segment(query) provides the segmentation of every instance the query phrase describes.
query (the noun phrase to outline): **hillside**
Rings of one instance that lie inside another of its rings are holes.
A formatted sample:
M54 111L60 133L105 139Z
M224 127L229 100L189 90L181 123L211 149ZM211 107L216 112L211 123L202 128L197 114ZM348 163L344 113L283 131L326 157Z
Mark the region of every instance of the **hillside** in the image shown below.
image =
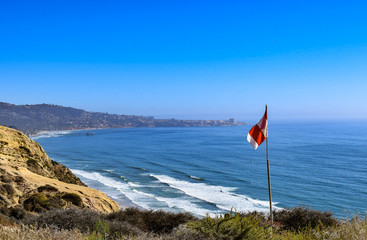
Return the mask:
M8 126L12 126L22 131L28 135L37 133L41 131L66 130L76 129L99 128L120 128L143 127L177 127L200 126L221 126L240 125L234 119L228 120L188 120L166 119L156 119L152 117L137 116L131 115L122 115L94 112L88 112L84 110L48 104L28 105L16 105L0 102L0 125Z
M71 207L86 208L106 213L115 211L119 209L115 202L110 199L103 193L93 189L89 188L65 166L50 159L39 144L29 138L24 134L19 131L1 126L0 127L0 211L4 213L17 212L27 213L28 212L42 212L53 209L63 209Z

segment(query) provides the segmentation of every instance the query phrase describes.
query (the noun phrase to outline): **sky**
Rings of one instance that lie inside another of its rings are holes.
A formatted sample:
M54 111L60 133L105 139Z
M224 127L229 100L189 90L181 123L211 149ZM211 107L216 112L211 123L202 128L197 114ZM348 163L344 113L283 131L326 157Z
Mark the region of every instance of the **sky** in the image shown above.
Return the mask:
M172 117L180 119L223 119L234 118L247 121L261 118L266 103L268 107L269 120L367 120L367 1L215 1L158 1L82 1L35 1L0 1L0 101L15 104L33 104L48 103L84 109L90 111L151 116L162 118Z

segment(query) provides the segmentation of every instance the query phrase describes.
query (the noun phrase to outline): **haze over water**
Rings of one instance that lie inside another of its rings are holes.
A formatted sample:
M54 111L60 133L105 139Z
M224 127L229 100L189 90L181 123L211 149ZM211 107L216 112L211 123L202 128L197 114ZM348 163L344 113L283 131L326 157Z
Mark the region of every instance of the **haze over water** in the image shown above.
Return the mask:
M94 130L95 136L76 135L68 132L49 133L35 138L44 148L51 158L64 164L90 186L105 192L110 196L124 205L152 209L163 209L171 211L188 211L198 215L224 213L233 207L240 211L268 211L268 200L265 149L264 143L255 151L245 139L250 126L238 126L236 127L169 128L112 129ZM303 205L320 210L332 211L338 218L343 218L353 213L365 213L367 209L365 205L367 178L367 122L351 122L269 123L269 154L273 199L276 208L285 208Z

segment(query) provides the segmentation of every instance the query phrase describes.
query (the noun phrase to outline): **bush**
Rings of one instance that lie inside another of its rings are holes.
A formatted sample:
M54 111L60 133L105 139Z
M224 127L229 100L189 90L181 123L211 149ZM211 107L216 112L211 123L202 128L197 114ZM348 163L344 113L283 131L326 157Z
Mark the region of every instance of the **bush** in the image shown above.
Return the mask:
M42 168L39 164L37 160L30 158L27 162L27 169L32 172L37 174L42 175Z
M70 202L76 206L81 207L83 206L82 200L80 196L78 194L72 193L67 193L63 194L61 198L65 200Z
M127 209L112 213L106 216L106 220L122 222L126 222L136 227L145 232L162 233L168 233L174 228L186 222L198 219L189 213L175 213L167 212L160 210L156 211L150 210L142 210L135 208L127 208Z
M15 208L10 208L10 211L9 216L19 220L20 219L24 219L27 215L27 211L20 207L13 207Z
M92 236L96 237L98 239L103 239L103 240L108 238L109 236L109 225L106 223L105 223L99 219L96 224L95 229L95 231L93 231Z
M155 234L160 233L158 234L168 233L180 225L189 221L198 220L193 215L186 213L171 213L162 211L142 210L135 208L130 208L106 215L101 214L87 209L80 210L73 208L63 210L52 210L42 213L37 216L28 216L23 222L27 224L40 226L38 227L53 226L62 229L70 230L76 228L83 232L88 232L94 230L94 236L104 236L108 235L111 238L122 236L135 236L142 235L143 232Z
M51 192L57 192L58 190L57 188L48 184L47 184L43 186L41 186L37 188L38 192L48 191Z
M35 193L26 199L23 203L24 208L28 211L42 212L45 209L49 209L49 205L48 200L46 196L40 193Z
M336 224L337 222L336 218L333 217L331 212L322 212L304 207L299 207L290 209L286 209L279 211L274 211L274 220L278 222L282 225L282 229L297 231L308 228L315 228L319 226L326 227L331 226Z
M28 225L35 225L41 228L48 226L52 226L61 229L69 230L74 229L78 229L82 232L87 233L94 231L92 234L94 238L92 239L101 239L101 234L110 236L111 238L117 236L127 235L131 235L135 236L143 233L141 231L128 223L116 221L110 221L105 219L105 215L86 209L81 210L74 208L70 208L65 210L52 210L41 214L37 216L30 216L26 218L23 222ZM102 224L98 224L99 221Z
M40 167L37 160L30 158L27 162L27 166L30 167Z
M265 237L269 230L259 226L260 221L257 217L249 216L241 216L241 214L231 211L229 214L221 215L214 218L208 216L202 220L188 223L188 227L192 229L202 233L207 236L212 237L216 239L251 239L256 240L265 238Z

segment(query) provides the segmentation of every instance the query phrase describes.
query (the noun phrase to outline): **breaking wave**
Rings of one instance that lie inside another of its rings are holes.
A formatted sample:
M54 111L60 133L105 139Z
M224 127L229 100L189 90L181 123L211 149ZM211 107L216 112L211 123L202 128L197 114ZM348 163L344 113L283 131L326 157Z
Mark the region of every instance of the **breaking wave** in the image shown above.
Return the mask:
M150 176L154 177L159 181L168 185L172 188L174 188L181 191L187 195L200 200L210 203L214 204L218 208L224 210L229 211L233 208L238 211L244 211L242 212L253 211L268 212L269 202L255 199L242 195L234 193L236 188L209 185L204 183L193 183L176 179L165 175L157 175L151 174Z
M65 135L67 135L73 132L71 131L45 131L47 132L42 132L36 135L31 137L32 140L34 140L42 138L59 137Z
M84 178L85 178L96 181L103 185L118 191L119 192L124 195L135 204L141 207L146 209L150 208L150 202L154 201L154 200L153 196L142 193L135 189L136 185L136 184L129 182L122 181L118 181L112 178L103 176L99 173L95 172L87 172L82 170L72 169L71 171L75 174Z
M127 198L135 205L147 209L162 209L170 211L183 211L190 212L198 216L215 215L229 211L233 208L238 211L255 211L268 212L268 202L254 199L234 193L237 188L218 186L214 186L202 183L193 183L176 179L165 175L160 175L150 174L150 176L158 180L161 188L168 188L172 191L176 191L180 196L175 195L171 197L165 196L151 192L147 193L143 189L146 185L138 183L134 183L129 181L117 180L104 176L97 172L89 172L81 170L73 169L72 172L83 178L95 181L122 194ZM209 203L213 209L209 209L202 206ZM110 195L114 195L111 191Z

